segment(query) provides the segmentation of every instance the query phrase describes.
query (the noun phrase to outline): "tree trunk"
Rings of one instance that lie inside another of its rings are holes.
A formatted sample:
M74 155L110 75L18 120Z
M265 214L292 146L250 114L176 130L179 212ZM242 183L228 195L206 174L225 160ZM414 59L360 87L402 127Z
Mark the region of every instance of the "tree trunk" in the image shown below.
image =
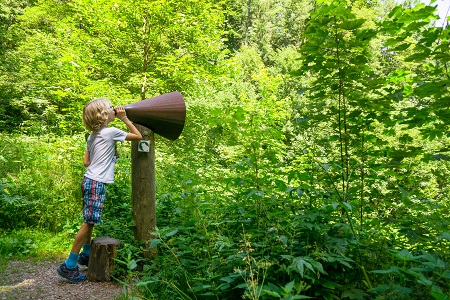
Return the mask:
M91 250L89 259L88 272L88 280L93 281L110 281L114 266L114 259L117 255L116 247L121 242L116 239L104 236L102 237L94 238L91 243Z

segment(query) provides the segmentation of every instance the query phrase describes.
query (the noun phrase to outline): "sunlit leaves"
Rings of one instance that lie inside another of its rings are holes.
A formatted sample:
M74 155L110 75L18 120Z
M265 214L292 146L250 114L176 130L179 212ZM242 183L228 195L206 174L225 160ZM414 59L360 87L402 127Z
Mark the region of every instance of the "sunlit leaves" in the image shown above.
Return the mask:
M42 125L62 131L82 130L81 122L76 122L79 127L67 125L68 120L75 120L80 107L73 102L83 103L88 99L100 96L110 97L114 104L120 98L121 104L141 98L148 91L149 96L175 90L186 91L193 89L198 81L212 76L216 71L215 66L223 57L223 42L221 38L222 32L223 14L215 2L185 1L181 3L174 1L147 2L143 1L85 1L81 0L65 2L49 0L39 2L25 10L19 25L10 27L13 34L21 37L6 57L3 66L9 67L4 86L4 90L9 90L6 101L19 101L24 97L44 99L58 112L65 111L62 115L42 120ZM16 115L17 122L30 118L35 122L42 113L35 115ZM36 107L30 108L26 110L37 110Z

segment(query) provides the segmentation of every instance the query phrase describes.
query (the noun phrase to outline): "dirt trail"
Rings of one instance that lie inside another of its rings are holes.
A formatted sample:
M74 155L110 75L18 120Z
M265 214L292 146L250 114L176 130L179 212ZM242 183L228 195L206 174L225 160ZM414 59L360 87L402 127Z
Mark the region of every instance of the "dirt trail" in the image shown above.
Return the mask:
M7 266L0 269L0 300L16 300L41 299L45 300L50 299L83 300L113 300L122 292L123 288L118 284L114 282L92 282L86 281L79 284L71 284L64 281L57 275L56 268L61 262L60 258L59 260L43 261L36 262L32 260L20 261L13 260L8 262ZM87 269L80 269L80 271L86 274Z

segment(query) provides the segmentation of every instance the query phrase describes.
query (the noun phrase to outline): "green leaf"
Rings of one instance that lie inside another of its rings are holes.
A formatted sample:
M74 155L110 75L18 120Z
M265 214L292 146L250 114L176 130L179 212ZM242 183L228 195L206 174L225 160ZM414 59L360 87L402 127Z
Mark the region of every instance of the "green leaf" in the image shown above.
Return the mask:
M432 291L431 294L432 295L434 299L441 300L449 300L450 298L450 297L443 293L442 292Z
M435 54L434 53L434 58L438 60L441 60L446 62L450 61L450 54L446 53L439 52Z
M390 269L386 270L376 270L370 271L371 273L382 274L388 274L393 273L400 274L399 269L396 267L391 267Z
M213 116L219 116L223 115L223 109L219 108L214 108L210 110L209 109L209 114Z
M435 299L442 300L449 300L450 298L450 296L446 295L439 286L433 284L431 294Z
M127 266L128 270L133 270L137 267L137 263L136 260L132 259L132 260L128 262Z
M356 38L357 40L361 40L363 41L371 38L376 36L378 32L377 30L371 29L364 29L362 30L358 30L356 34Z
M340 286L341 285L337 283L332 281L327 280L323 282L322 281L321 285L326 288L334 290L335 288Z
M433 264L435 267L437 264L437 262L435 258L429 253L424 250L422 250L422 255L419 257L422 258Z
M388 15L388 17L393 18L391 17L396 17L402 14L403 10L403 7L400 5L398 5L392 9Z
M347 20L338 25L337 27L342 29L349 30L354 30L360 27L361 27L361 25L365 23L366 20L364 19L356 19L354 20Z
M347 202L342 202L342 206L347 210L351 212L352 210L352 206Z
M444 93L446 89L443 85L444 84L433 82L422 83L415 91L415 94L419 96L425 97L429 97L431 95Z
M309 121L311 119L307 116L302 118L298 118L295 120L299 123L304 123Z
M166 234L165 233L165 237L170 237L178 233L178 229L176 229Z
M427 278L425 278L425 276L421 273L419 273L419 280L417 282L426 286L431 286L433 283L433 281Z
M368 297L369 295L362 290L358 289L351 289L349 290L345 290L342 295L344 299L345 298L360 300L364 300L369 298Z
M401 196L403 199L407 199L409 195L409 193L404 189L400 186L398 186L398 190L401 192Z
M425 19L430 16L436 11L435 7L431 6L427 6L421 3L420 3L415 6L414 16L415 20L418 20ZM428 25L430 23L428 22L422 22L426 25Z
M391 49L393 51L402 51L408 49L411 45L411 43L406 43L399 45Z
M309 88L303 88L299 90L298 89L297 94L301 96L303 93L309 90ZM299 74L297 75L301 75L303 74Z
M289 187L286 189L286 193L290 193L296 189L293 187Z
M151 249L157 246L161 241L160 239L153 239L150 244L149 247Z
M238 285L237 284L237 288L247 288L247 283L243 283Z
M244 121L246 117L246 113L244 109L242 107L238 107L236 111L233 115L233 118L238 121L240 122Z
M269 295L277 298L283 298L275 291L270 290L266 289L263 289L263 293L264 292Z
M450 270L446 270L442 275L443 278L450 279Z
M431 50L427 50L422 52L416 53L405 58L405 62L409 62L420 61L427 59L430 56Z
M284 288L285 291L289 293L291 293L294 287L295 281L290 281L292 282L287 283Z
M414 255L410 253L407 249L404 249L397 253L394 253L394 257L395 256L400 259L406 261L414 260L415 259Z
M444 239L450 241L450 232L444 232L442 235L442 239Z
M315 271L312 265L302 257L295 257L293 261L290 266L290 268L296 271L303 277L305 273L305 267L315 273Z

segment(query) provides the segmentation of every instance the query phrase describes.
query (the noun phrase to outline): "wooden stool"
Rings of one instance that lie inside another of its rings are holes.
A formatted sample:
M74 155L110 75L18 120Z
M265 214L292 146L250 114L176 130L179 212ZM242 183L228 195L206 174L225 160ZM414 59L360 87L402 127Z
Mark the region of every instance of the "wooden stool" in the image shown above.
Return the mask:
M88 273L87 278L91 281L110 281L112 272L114 267L114 259L117 255L116 247L121 242L117 239L112 238L105 236L102 237L94 238L91 243L91 247L88 268Z

